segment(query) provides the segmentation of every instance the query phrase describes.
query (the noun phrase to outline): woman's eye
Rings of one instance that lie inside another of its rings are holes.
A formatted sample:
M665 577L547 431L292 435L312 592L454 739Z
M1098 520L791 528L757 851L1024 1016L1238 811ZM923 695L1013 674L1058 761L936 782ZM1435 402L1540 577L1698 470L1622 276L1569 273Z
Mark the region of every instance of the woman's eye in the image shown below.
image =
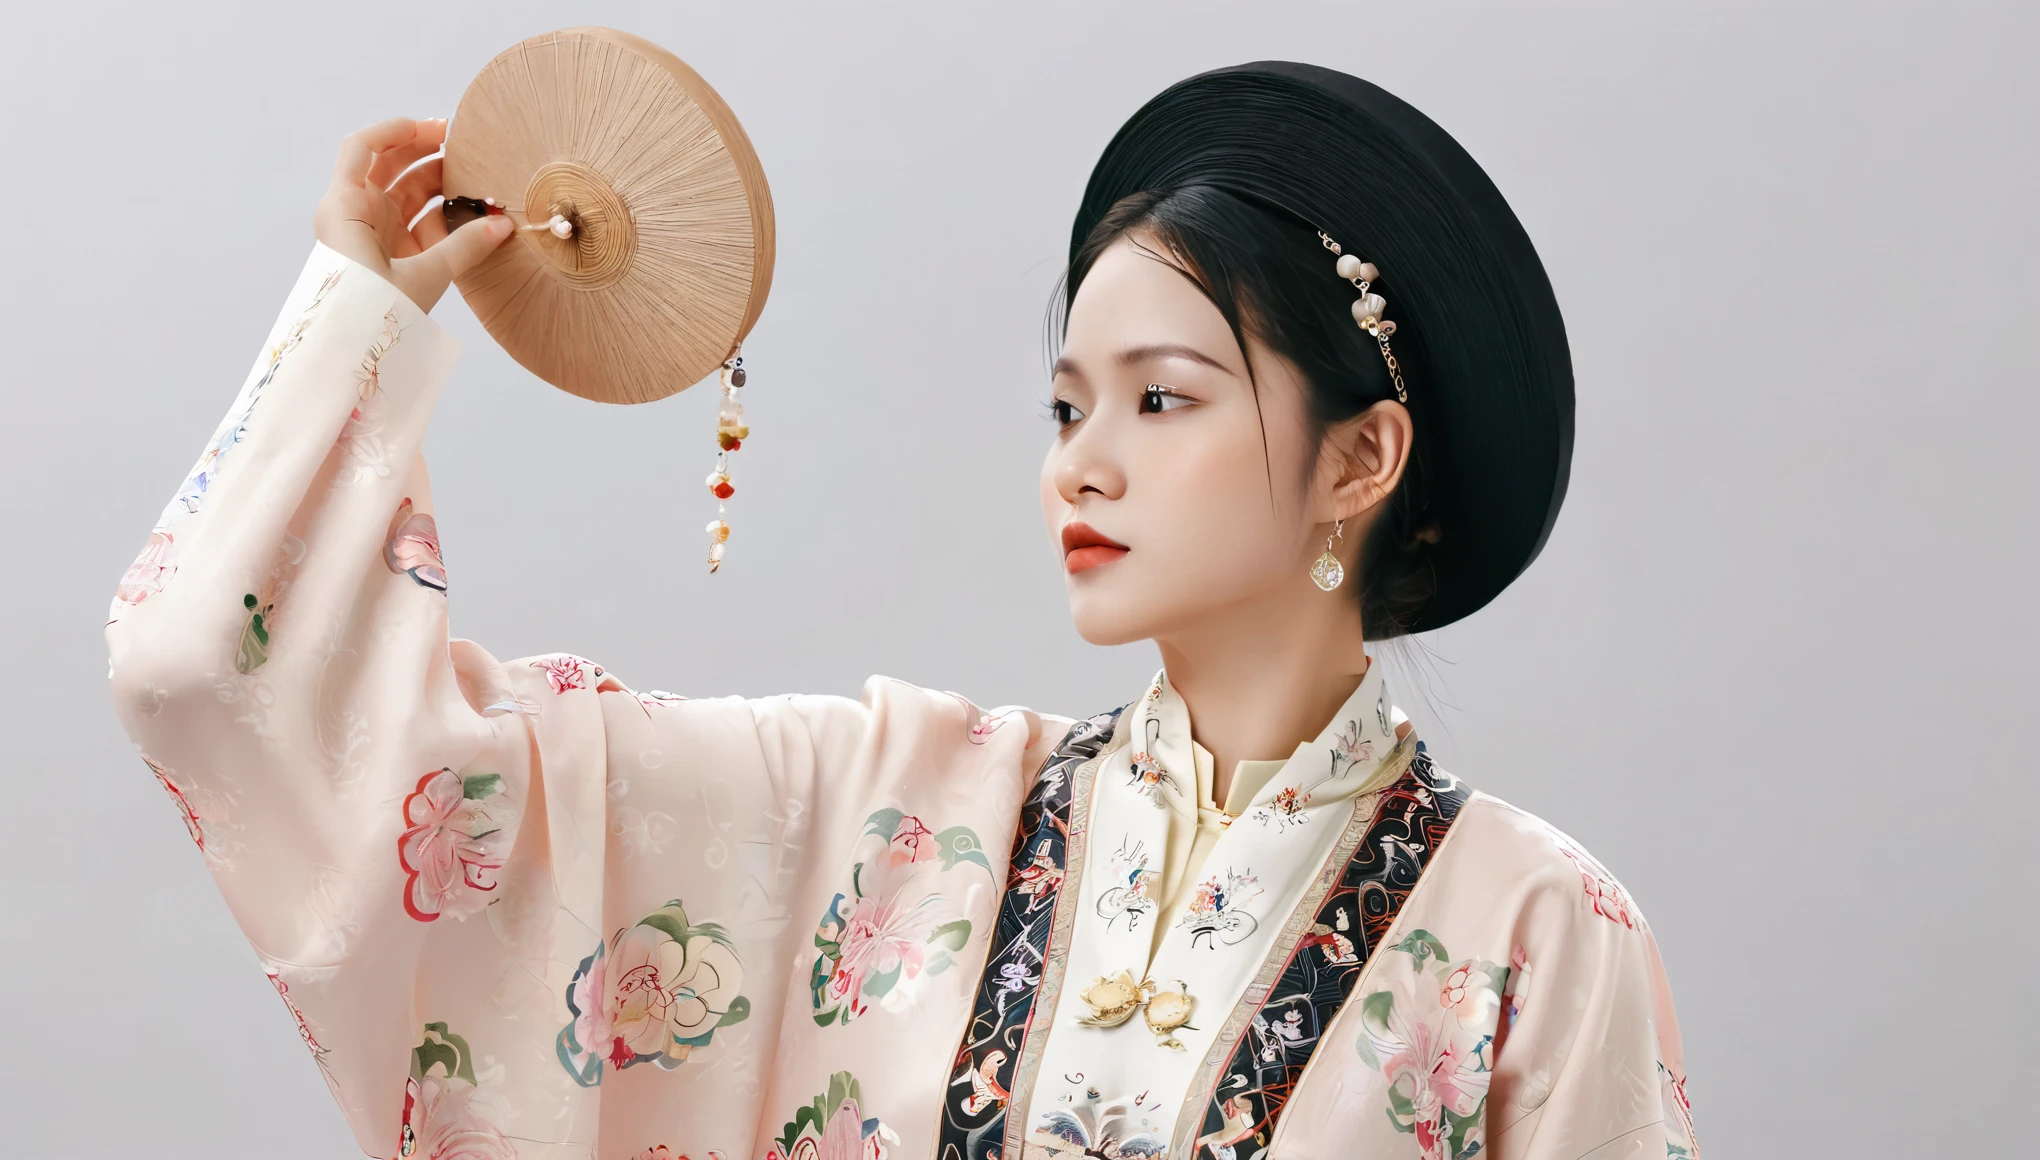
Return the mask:
M1068 401L1060 399L1052 399L1048 406L1050 417L1060 425L1066 427L1084 418L1084 414Z
M1191 404L1192 400L1167 388L1151 384L1143 394L1140 407L1140 413L1159 414Z

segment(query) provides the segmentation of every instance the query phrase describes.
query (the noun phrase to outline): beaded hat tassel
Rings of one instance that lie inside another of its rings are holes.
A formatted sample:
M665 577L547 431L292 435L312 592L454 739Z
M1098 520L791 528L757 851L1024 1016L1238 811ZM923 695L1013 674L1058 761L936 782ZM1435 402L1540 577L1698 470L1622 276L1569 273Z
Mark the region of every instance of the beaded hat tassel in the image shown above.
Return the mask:
M749 435L741 400L741 393L747 378L739 352L726 360L720 369L720 393L717 412L717 434L718 450L714 469L706 479L709 492L718 500L718 516L706 528L710 540L707 561L710 573L717 572L722 561L730 531L726 518L726 502L734 493L729 466L729 458Z

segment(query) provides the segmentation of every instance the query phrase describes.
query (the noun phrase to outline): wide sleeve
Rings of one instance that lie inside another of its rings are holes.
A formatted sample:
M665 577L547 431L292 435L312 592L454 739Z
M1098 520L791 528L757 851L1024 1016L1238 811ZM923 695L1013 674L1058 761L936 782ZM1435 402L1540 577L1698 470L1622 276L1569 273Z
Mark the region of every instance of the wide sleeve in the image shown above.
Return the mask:
M322 245L316 247L240 391L118 586L106 631L118 717L178 810L367 1152L390 1156L398 1147L413 1049L413 967L434 932L483 910L523 840L533 762L530 732L499 666L477 647L449 647L444 570L419 447L439 390L458 355L458 344L386 280Z
M318 245L236 399L119 584L107 629L116 712L188 828L364 1153L421 1160L585 1160L601 1141L604 1155L754 1155L799 1106L903 1034L953 1036L990 938L992 850L1009 838L1026 781L1066 725L1022 710L982 711L962 698L874 677L861 697L698 698L629 688L597 661L564 652L500 662L476 643L448 638L447 599L461 578L443 563L420 446L456 343L383 278ZM863 990L823 985L865 976L831 968L830 931L876 842L909 871L960 885L908 914L915 925L911 971L876 972ZM919 1067L867 1068L861 1091L873 1106L914 1107L946 1092L948 1060L935 1052ZM844 1031L837 1005L869 999L899 1008L900 1028L873 1018Z
M1669 985L1654 937L1637 905L1614 877L1576 842L1527 815L1517 815L1527 827L1538 831L1556 856L1546 855L1524 876L1536 884L1515 923L1515 938L1492 1050L1494 1068L1486 1112L1489 1149L1496 1160L1572 1160L1626 1157L1697 1158L1680 1035Z

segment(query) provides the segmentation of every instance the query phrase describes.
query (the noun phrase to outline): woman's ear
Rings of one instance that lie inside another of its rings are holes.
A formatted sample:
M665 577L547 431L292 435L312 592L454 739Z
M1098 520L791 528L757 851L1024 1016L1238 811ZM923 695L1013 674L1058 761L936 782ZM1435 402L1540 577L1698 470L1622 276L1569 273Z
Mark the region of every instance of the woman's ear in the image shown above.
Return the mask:
M1413 426L1408 410L1398 402L1386 400L1376 403L1358 415L1333 425L1327 432L1321 448L1317 486L1319 521L1353 520L1372 509L1393 492L1407 464L1412 442Z

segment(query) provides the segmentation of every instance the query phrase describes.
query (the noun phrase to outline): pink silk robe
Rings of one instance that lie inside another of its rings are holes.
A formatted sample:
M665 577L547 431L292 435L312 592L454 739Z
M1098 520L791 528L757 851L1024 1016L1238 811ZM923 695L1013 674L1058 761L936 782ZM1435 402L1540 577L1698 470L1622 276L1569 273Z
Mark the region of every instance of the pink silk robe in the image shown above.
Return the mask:
M457 344L386 281L317 246L240 395L119 585L107 631L117 712L182 817L366 1154L432 1160L1076 1156L1605 1158L1695 1155L1675 1015L1649 928L1619 884L1578 845L1538 819L1458 784L1394 731L1378 681L1356 694L1351 729L1321 739L1353 775L1339 795L1319 789L1320 824L1295 828L1308 860L1211 880L1179 955L1202 989L1183 1053L1171 1055L1139 1024L1072 1031L1088 977L1061 977L1141 917L1142 871L1106 861L1113 817L1131 828L1158 775L1129 713L1076 722L873 678L861 697L687 698L633 690L596 663L567 653L507 662L447 633L446 587L420 445ZM1274 834L1312 795L1278 777L1256 798ZM1195 974L1248 932L1261 941L1236 971ZM1259 929L1228 926L1258 882ZM1046 1051L1077 1074L1039 1075ZM1087 1069L1130 1090L1086 1089ZM1175 1090L1131 1091L1150 1072Z

